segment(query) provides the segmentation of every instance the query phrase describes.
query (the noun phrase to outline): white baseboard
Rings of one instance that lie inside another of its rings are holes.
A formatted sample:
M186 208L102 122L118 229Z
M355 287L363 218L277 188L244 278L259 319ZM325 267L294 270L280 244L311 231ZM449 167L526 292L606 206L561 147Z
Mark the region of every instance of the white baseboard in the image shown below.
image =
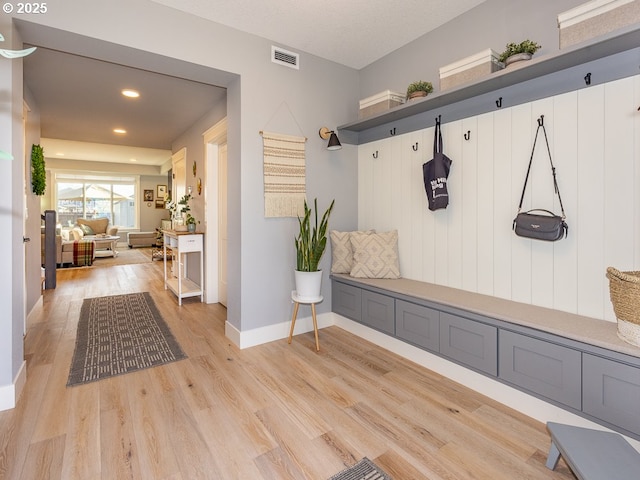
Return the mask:
M12 384L0 387L0 411L7 410L15 408L24 387L26 383L27 375L26 362L23 362Z
M269 342L288 338L291 324L291 320L276 324L240 332L232 325L227 322L225 326L225 335L237 346L242 349L247 348ZM298 316L295 326L294 336L303 333L313 331L313 323L311 315L303 317ZM319 329L334 325L333 312L331 312L316 315Z

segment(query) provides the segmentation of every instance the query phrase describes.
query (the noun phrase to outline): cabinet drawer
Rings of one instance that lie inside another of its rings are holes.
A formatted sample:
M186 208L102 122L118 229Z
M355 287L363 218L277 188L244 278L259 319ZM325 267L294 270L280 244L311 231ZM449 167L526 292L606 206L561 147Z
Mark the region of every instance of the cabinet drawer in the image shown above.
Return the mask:
M631 366L585 353L583 357L583 412L616 426L620 427L636 435L640 435L640 368Z
M198 252L202 251L203 245L203 236L200 234L194 234L192 235L180 235L178 238L178 248L181 253L194 252Z
M499 377L506 381L540 396L556 401L578 410L581 410L581 353L576 350L512 332L501 330L499 334L500 343L499 356Z
M395 319L396 336L418 346L434 352L439 352L439 330L440 312L434 309L411 303L401 300L396 300Z
M334 281L332 283L332 311L351 319L360 322L361 320L361 311L362 305L361 294L362 290L360 288Z
M362 311L361 322L366 325L394 336L395 332L395 319L394 298L389 296L380 294L365 290L362 290Z
M447 313L440 312L440 353L450 359L491 375L497 376L497 328L492 326Z

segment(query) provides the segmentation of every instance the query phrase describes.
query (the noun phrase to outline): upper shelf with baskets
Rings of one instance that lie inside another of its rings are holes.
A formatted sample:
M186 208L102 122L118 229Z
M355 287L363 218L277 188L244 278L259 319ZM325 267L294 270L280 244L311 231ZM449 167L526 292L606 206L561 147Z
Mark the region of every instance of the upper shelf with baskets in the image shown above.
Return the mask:
M640 63L640 25L636 24L589 41L566 48L552 54L535 57L524 65L495 72L480 80L441 92L434 93L422 99L414 100L367 118L339 126L340 138L345 143L360 144L398 134L425 128L435 123L435 116L442 115L442 123L488 112L504 106L511 106L636 74Z

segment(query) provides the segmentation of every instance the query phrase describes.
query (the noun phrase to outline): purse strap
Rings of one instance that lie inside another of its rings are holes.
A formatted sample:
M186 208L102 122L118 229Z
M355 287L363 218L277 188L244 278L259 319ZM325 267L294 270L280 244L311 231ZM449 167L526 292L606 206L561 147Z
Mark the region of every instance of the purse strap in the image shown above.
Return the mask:
M435 159L436 153L443 153L443 143L441 129L441 122L439 118L436 118L436 121L434 135L433 156Z
M552 160L548 139L544 123L544 115L541 115L537 121L538 125L534 140L530 159L524 184L518 209L518 213L520 213L524 198L526 188L534 155L538 134L541 128L544 134L548 154L552 173L555 193L559 196L558 197L562 213L562 220L566 218L561 197L556 178L556 172Z

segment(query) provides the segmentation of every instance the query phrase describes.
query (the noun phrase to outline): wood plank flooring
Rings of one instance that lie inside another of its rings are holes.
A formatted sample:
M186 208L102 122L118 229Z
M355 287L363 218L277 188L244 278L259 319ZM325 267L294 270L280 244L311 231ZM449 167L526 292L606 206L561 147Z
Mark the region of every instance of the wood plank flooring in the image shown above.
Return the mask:
M18 407L0 414L0 479L20 480L51 479L167 479L178 480L211 479L326 479L367 456L398 480L411 479L574 479L562 459L555 473L544 467L550 441L544 425L333 326L320 331L321 352L316 354L313 333L298 335L290 346L286 339L239 351L224 335L225 309L219 305L206 305L188 298L180 308L174 296L162 288L162 262L104 267L59 270L57 289L45 291L43 305L29 328L24 342L29 376ZM81 386L66 388L80 307L84 298L149 290L189 359Z

